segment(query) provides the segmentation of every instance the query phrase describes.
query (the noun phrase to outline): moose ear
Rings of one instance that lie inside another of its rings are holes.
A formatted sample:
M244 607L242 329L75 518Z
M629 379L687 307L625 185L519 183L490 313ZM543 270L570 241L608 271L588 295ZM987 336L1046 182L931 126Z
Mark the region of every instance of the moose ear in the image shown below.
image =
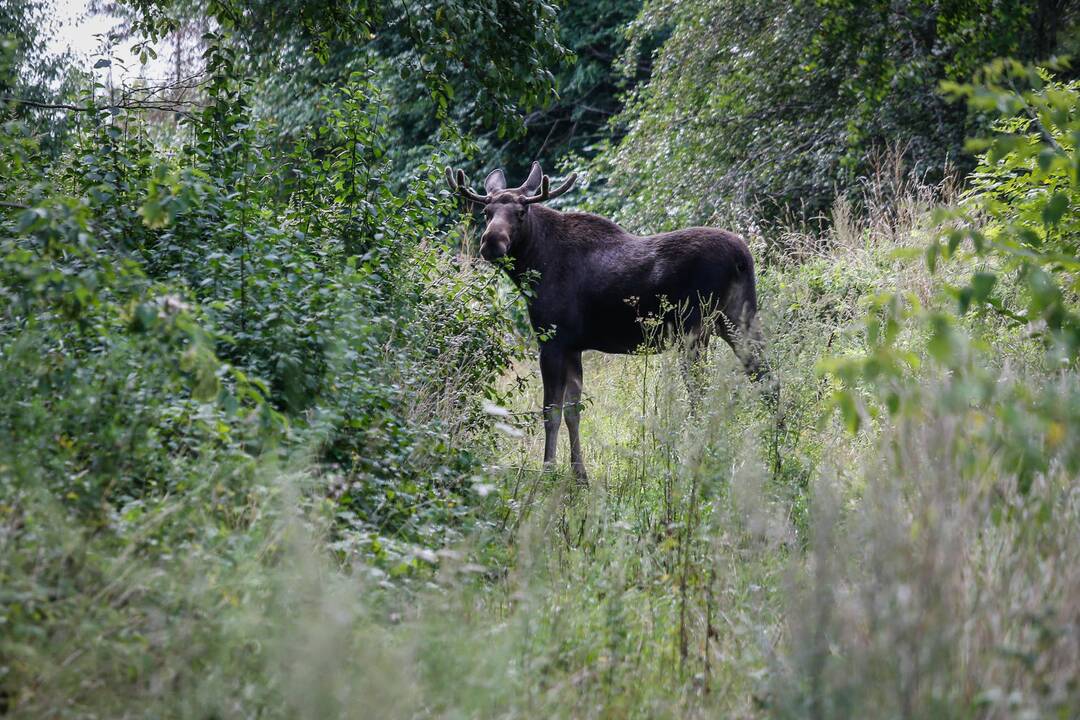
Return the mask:
M501 169L495 169L485 178L485 188L487 193L491 195L506 188L506 181L504 173Z
M543 174L539 161L533 161L529 175L521 188L522 191L529 194L534 193L541 185Z

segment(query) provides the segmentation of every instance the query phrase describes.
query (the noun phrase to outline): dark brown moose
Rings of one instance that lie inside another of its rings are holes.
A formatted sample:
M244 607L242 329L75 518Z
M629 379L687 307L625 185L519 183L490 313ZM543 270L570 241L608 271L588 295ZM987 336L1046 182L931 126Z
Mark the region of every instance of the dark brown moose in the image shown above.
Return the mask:
M532 326L541 337L540 349L545 435L544 464L549 468L555 461L559 426L565 408L573 470L581 482L587 477L578 435L582 381L582 351L591 350L622 354L661 348L672 335L685 335L689 365L696 365L714 330L732 347L751 377L758 379L765 375L762 337L756 317L757 307L753 259L743 239L728 231L698 227L648 236L631 235L612 221L590 213L558 211L538 204L566 193L577 179L573 173L555 189L535 161L527 180L519 187L507 188L504 173L498 168L486 176L484 196L469 189L464 172L445 169L451 190L482 206L487 221L480 248L483 258L502 265L519 288L527 289L528 311ZM659 339L644 319L653 318L652 326L666 329Z

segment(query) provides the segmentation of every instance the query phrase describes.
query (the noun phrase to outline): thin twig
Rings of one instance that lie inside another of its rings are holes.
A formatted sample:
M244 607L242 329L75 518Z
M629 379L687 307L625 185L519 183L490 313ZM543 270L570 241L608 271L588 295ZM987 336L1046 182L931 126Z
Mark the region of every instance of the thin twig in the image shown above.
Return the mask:
M66 103L50 103L9 96L0 96L0 102L11 102L41 109L54 110L66 110L72 112L98 112L104 110L152 110L182 114L190 114L190 109L177 107L175 103L163 101L140 101L83 106Z

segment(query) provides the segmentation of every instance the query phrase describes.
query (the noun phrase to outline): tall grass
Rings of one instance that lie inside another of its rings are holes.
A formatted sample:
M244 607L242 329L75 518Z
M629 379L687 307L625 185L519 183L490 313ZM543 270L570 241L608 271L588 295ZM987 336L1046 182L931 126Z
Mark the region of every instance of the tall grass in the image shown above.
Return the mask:
M0 515L0 578L9 597L74 584L77 588L22 604L38 613L41 633L5 645L3 666L22 680L18 693L3 699L8 714L21 717L505 717L646 718L669 717L1072 717L1080 710L1080 563L1080 497L1072 470L1047 449L1078 443L1073 425L1032 438L1049 462L1028 481L986 428L1011 433L1010 418L948 401L956 389L949 372L925 366L913 381L924 402L916 414L872 417L855 435L829 410L835 382L819 369L822 358L858 353L868 300L883 290L910 292L939 303L922 263L899 252L927 229L921 211L864 218L838 205L831 237L817 239L812 254L763 272L761 291L771 361L780 378L779 415L770 411L720 342L710 350L705 397L692 412L676 354L621 357L586 354L582 431L591 481L584 489L572 480L564 444L555 474L540 470L539 379L531 365L514 368L528 385L503 415L491 468L474 480L478 520L471 535L437 553L418 551L415 573L404 579L365 564L334 531L329 476L271 459L252 469L252 489L230 529L213 508L213 483L200 495L172 496L121 519L139 540L126 548L75 528L43 498L23 497L23 510ZM983 361L994 386L1078 400L1080 382L1073 372L1048 374L1029 361L1023 338L1011 337L1009 355ZM413 413L454 417L459 401L452 386L418 394ZM926 340L913 328L900 341L915 349ZM184 514L184 534L169 529L176 513Z

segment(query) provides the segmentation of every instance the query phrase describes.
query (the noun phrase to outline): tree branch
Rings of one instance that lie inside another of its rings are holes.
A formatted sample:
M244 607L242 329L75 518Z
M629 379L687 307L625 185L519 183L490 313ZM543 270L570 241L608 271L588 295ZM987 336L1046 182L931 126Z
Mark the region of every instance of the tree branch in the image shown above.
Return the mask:
M66 103L53 103L37 101L10 96L0 96L0 102L10 102L35 108L51 110L64 110L72 112L95 112L103 110L152 110L182 114L186 114L190 112L189 108L178 107L177 103L166 101L135 101L82 106Z

